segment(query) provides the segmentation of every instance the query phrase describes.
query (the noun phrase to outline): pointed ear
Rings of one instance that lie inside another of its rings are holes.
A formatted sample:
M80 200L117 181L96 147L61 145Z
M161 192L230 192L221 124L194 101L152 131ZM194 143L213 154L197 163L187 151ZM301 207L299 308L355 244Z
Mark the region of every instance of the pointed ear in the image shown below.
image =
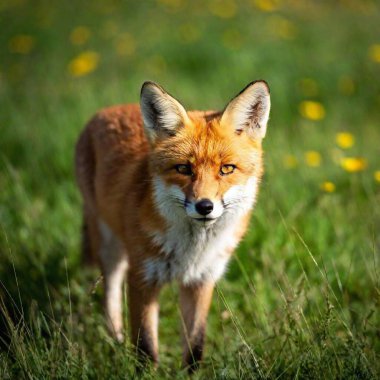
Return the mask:
M221 125L226 128L234 128L238 134L244 131L254 138L261 139L265 137L267 124L269 118L270 106L270 94L269 87L265 81L262 80L258 81L254 81L247 86L233 99L229 102L224 111L221 120Z
M145 130L150 140L153 141L158 137L163 137L172 136L189 121L187 114L183 106L175 99L171 96L161 87L153 82L148 81L143 84L141 91L140 104Z

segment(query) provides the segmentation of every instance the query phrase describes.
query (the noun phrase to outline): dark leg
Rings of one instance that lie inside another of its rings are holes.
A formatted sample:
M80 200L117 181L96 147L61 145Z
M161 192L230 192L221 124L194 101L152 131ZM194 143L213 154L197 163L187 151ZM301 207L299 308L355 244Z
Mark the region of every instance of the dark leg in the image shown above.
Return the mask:
M156 286L145 286L137 284L130 277L128 282L128 294L130 319L131 327L132 343L136 346L138 355L142 358L148 358L153 361L154 365L157 366L158 362L158 315L159 311L158 298L160 288Z
M199 362L202 359L207 318L212 297L214 285L213 283L202 283L204 284L188 285L189 286L182 285L180 289L180 300L183 325L183 365L188 367L191 373L199 367Z

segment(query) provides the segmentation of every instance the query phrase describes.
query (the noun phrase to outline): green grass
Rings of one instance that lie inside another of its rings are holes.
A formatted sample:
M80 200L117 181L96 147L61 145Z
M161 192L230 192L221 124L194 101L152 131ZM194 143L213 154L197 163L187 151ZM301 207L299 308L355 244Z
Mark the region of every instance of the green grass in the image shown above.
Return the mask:
M101 307L102 287L99 272L83 268L80 261L81 200L73 177L73 147L83 125L96 110L111 104L138 101L140 86L145 79L156 80L190 108L220 108L249 81L265 78L271 86L272 112L265 145L266 172L250 229L215 294L209 320L205 360L196 378L239 379L372 379L380 376L379 260L380 230L380 184L373 175L379 169L380 64L373 46L380 43L380 10L374 1L193 1L177 0L133 2L121 1L68 2L13 0L0 5L0 378L130 378L135 375L135 359L132 346L115 344L107 335ZM146 370L142 378L187 378L181 369L177 289L173 283L161 295L160 345L161 365L157 372ZM70 62L83 51L96 51L100 58L93 72L74 78L67 69ZM301 116L298 105L307 99L324 105L326 115L315 122ZM349 156L365 158L366 169L352 173L343 170L338 160ZM69 38L73 28L85 25L92 33L83 45L73 45ZM345 151L336 145L336 133L343 131L354 134L355 145ZM318 151L322 159L318 167L310 167L305 160L306 151ZM329 193L320 189L324 181L334 182L335 192ZM22 46L13 37L26 34L34 38ZM271 13L260 10L257 4L278 4ZM297 165L289 169L285 157L289 155L297 159Z

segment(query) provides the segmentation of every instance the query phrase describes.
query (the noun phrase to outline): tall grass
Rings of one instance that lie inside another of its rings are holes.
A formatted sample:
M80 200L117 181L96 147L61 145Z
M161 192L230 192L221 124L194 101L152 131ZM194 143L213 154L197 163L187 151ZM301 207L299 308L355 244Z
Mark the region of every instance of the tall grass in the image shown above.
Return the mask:
M376 378L380 376L379 359L379 246L380 212L379 153L380 51L379 8L374 1L224 1L68 2L13 0L0 5L0 108L0 378L188 378L180 366L179 318L176 284L165 287L161 297L160 344L161 366L156 372L148 368L137 376L134 349L127 343L119 346L107 335L102 309L102 280L97 270L82 267L79 253L80 241L81 205L73 174L73 147L82 126L97 109L112 104L137 101L142 81L149 79L159 82L191 109L220 108L250 80L264 78L271 86L272 112L265 145L266 172L250 229L232 261L225 277L218 285L209 319L205 360L195 379L263 379ZM335 140L338 132L349 133L354 139L354 146L344 148ZM346 157L355 157L354 167L344 166Z

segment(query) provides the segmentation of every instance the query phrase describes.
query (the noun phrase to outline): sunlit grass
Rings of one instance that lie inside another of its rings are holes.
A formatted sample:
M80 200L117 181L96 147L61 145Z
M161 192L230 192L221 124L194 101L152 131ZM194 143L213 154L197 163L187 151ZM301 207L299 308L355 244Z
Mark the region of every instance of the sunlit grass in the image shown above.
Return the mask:
M380 99L378 49L380 39L379 10L374 2L345 1L333 5L317 1L198 1L170 0L142 2L85 2L52 4L44 1L13 0L0 7L0 41L4 47L0 64L1 132L0 149L0 378L132 378L135 374L135 358L132 346L115 344L107 335L102 310L102 281L98 271L82 268L80 257L81 204L73 173L73 148L81 128L97 109L113 104L138 101L141 83L148 79L157 81L191 109L221 109L244 85L255 79L266 79L271 87L272 113L264 145L266 170L250 230L230 265L225 279L218 284L210 315L205 361L195 379L360 378L367 379L379 377L379 238L380 222L379 111ZM187 378L180 368L180 343L176 285L166 287L161 296L160 346L161 366L157 372L147 370L142 378Z

